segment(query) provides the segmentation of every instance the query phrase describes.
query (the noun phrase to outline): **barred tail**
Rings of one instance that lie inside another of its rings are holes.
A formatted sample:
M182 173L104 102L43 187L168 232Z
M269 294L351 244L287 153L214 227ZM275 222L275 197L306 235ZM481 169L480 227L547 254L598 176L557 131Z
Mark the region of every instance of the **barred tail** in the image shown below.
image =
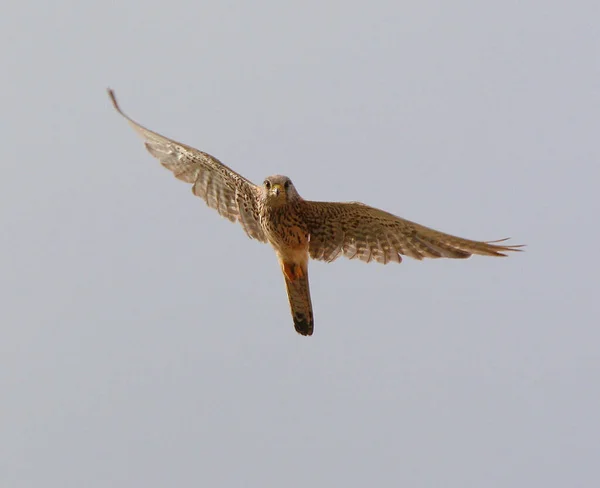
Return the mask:
M313 334L314 326L313 314L309 287L307 267L294 263L287 263L283 262L282 265L290 306L295 328L298 333L305 336L309 336Z

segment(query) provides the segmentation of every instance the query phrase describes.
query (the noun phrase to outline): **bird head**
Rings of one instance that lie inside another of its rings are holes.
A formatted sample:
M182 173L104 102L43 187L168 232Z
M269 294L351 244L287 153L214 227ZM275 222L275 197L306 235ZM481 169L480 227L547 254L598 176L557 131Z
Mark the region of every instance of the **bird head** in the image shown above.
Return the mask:
M274 175L265 179L263 185L263 191L266 201L273 205L283 205L294 201L300 198L290 178L280 175Z

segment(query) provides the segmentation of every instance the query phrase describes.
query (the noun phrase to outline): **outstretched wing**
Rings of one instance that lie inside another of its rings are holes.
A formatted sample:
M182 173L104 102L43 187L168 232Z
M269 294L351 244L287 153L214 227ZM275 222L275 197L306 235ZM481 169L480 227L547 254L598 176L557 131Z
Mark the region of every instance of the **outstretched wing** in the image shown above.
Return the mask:
M357 258L366 262L375 261L385 264L392 261L401 262L401 254L418 259L429 258L467 258L474 254L493 256L505 256L504 252L519 251L520 245L502 245L497 243L506 240L484 242L465 239L440 232L393 215L384 211L356 202L345 203L304 201L302 210L310 235L309 251L311 258L330 262L342 255L350 259Z
M208 206L217 210L219 214L233 222L239 221L249 237L266 243L266 237L260 225L257 204L259 188L249 181L223 164L219 160L208 154L186 145L167 138L142 126L133 120L120 109L113 91L108 89L109 95L115 108L145 140L146 149L179 179L193 184L192 190L195 195L205 200Z

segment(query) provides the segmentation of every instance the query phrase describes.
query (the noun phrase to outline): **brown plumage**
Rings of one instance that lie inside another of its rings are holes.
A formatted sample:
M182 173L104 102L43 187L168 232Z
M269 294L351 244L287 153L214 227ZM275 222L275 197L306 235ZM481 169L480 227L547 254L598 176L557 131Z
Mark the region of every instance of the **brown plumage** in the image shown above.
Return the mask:
M296 331L303 335L312 335L314 328L314 323L312 307L309 286L307 264L302 265L300 264L286 262L280 260L285 283L294 324Z
M314 324L308 278L308 258L330 262L342 256L367 262L374 261L385 264L389 262L401 262L404 255L417 259L442 257L463 259L475 254L490 256L506 256L505 252L519 251L522 246L498 244L506 239L485 242L466 239L443 233L358 202L315 202L302 199L289 178L279 175L268 177L261 186L257 186L222 163L213 156L144 128L121 111L113 91L108 92L115 108L145 140L147 150L178 178L192 184L192 191L223 216L233 222L239 222L249 237L272 245L281 265L295 328L301 335L313 335Z

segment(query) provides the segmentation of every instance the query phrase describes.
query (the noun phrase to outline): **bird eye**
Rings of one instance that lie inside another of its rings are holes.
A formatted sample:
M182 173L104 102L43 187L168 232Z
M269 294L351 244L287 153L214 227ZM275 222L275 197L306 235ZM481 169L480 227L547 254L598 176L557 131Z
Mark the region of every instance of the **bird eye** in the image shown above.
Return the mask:
M287 190L289 187L291 182L290 180L286 180L284 184L284 188Z
M269 180L265 180L264 183L265 186L268 191L271 188L271 184Z

